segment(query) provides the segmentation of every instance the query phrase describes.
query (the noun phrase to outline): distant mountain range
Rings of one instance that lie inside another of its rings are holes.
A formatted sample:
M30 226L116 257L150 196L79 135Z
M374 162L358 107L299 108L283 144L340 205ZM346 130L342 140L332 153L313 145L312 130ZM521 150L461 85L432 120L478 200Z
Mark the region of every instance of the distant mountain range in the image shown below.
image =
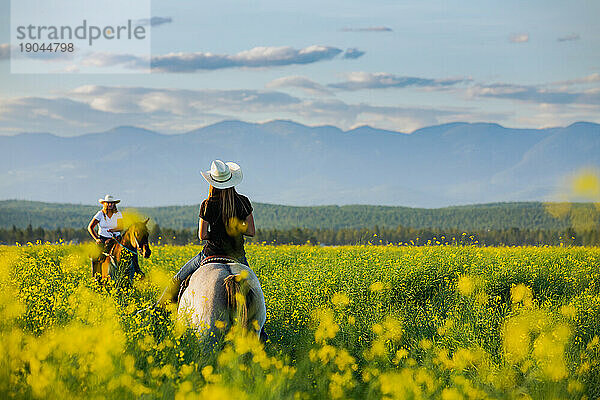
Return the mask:
M45 133L29 133L0 137L0 199L22 199L52 202L89 204L108 193L121 197L125 206L155 206L199 203L206 195L208 186L198 172L209 168L212 159L235 160L243 168L244 180L237 190L258 202L293 205L352 204L372 204L423 207L439 207L462 204L543 200L555 192L562 179L582 167L600 164L600 125L582 122L565 127L542 129L511 129L488 123L454 123L420 129L410 134L376 129L366 126L347 131L331 126L311 127L288 121L277 120L265 123L225 121L183 134L167 135L131 126L121 126L108 131L66 138Z
M556 219L549 214L542 203L498 203L448 207L436 209L359 205L298 207L259 203L253 202L254 216L257 228L264 229L290 229L294 228L331 229L349 228L356 229L380 227L394 229L401 225L405 227L419 228L457 229L466 231L481 230L498 230L514 228L529 229L562 230L570 226L570 219ZM42 227L46 229L67 228L85 228L100 206L8 200L0 202L0 228L10 229L13 225L22 229L31 224L33 228ZM157 223L164 228L182 229L187 228L197 229L198 213L199 205L178 206L143 208L135 209L138 213L151 218L151 224ZM588 209L594 205L588 204L573 204L573 208Z

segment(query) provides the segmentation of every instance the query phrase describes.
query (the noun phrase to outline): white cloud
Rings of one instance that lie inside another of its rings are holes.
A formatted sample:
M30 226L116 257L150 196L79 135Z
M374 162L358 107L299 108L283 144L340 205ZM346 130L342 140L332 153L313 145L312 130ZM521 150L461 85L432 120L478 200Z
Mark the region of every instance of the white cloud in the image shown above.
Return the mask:
M569 86L572 85L589 84L593 84L599 82L600 82L600 73L594 73L583 77L570 80L555 82L551 84L556 85L565 85Z
M331 59L341 54L343 50L334 47L314 45L299 49L295 49L289 46L275 47L256 47L233 55L221 54L215 54L207 52L183 52L152 56L151 61L151 67L153 72L192 72L204 70L215 70L229 68L261 68L301 64L308 64ZM145 68L148 64L148 60L134 55L125 54L93 53L83 61L84 65L91 65L100 67L120 65L134 69ZM359 49L350 49L349 58L355 58L361 55Z
M101 67L113 67L117 65L122 65L127 68L136 69L145 69L149 66L148 59L134 55L109 53L105 52L95 52L84 56L81 62L82 66Z
M287 77L278 78L270 82L265 85L266 88L273 88L294 87L299 88L309 94L314 95L330 95L333 93L324 86L305 77L299 76L289 76Z
M343 128L372 123L379 128L407 131L411 130L415 127L421 127L439 123L441 118L455 116L461 112L453 110L444 110L422 107L378 106L364 103L354 104L349 104L339 100L331 100L307 101L295 106L298 115L310 119L317 119L323 123L331 124Z
M364 27L360 28L346 27L341 29L341 31L346 32L391 32L392 30L391 28L384 26L373 26L371 27Z
M512 43L525 43L529 41L529 34L527 33L516 33L510 35L509 40Z
M600 94L595 88L579 91L557 88L559 89L550 89L543 86L523 85L519 85L500 83L495 84L483 85L475 85L467 89L466 93L471 97L484 97L506 99L532 103L567 104L600 105Z
M251 122L274 119L291 119L308 125L329 124L345 129L362 124L370 124L379 128L408 131L425 126L454 121L487 121L532 126L564 125L579 120L596 121L600 105L600 74L596 73L576 79L539 85L520 85L507 83L475 84L468 78L435 79L403 76L386 73L353 72L346 75L346 81L325 85L303 76L285 76L267 83L264 90L247 89L227 90L197 90L162 88L83 85L52 98L35 97L11 98L0 100L0 132L31 131L52 131L66 136L109 129L117 125L134 125L167 133L181 132L226 119L237 119ZM351 91L382 88L408 88L424 90L447 90L450 97L466 93L467 99L476 99L473 108L460 108L452 106L433 107L398 103L394 104L353 103L348 100ZM297 88L309 96L302 97L278 91L279 88ZM345 92L343 100L322 96ZM514 101L527 105L515 110ZM495 103L493 110L487 106Z
M449 87L470 81L470 79L462 78L438 79L434 79L394 75L389 73L352 72L345 75L348 80L341 82L327 85L329 88L347 91L353 91L367 89L401 88L412 87L437 88Z
M356 59L361 57L366 53L356 48L349 48L344 52L343 57L343 58L350 59Z
M573 33L568 35L567 35L557 38L557 41L561 42L576 41L580 39L580 35L575 33Z
M559 126L566 126L578 121L586 121L600 123L600 118L597 117L598 113L598 109L593 107L578 105L550 104L546 103L541 103L536 105L525 113L515 118L515 123L519 126L529 126L539 128L547 128Z
M402 121L401 128L434 124L443 119L461 117L465 110L439 109L424 107L381 106L363 103L351 104L338 100L304 100L276 91L240 90L193 90L138 87L118 87L85 85L65 93L63 97L51 98L16 98L0 100L0 131L48 131L63 135L77 135L85 132L106 130L118 125L133 125L168 133L180 132L225 119L235 119L254 121L277 118L291 119L308 124L329 124L344 128L377 121L379 127L394 128Z
M77 65L69 65L69 66L64 67L62 72L73 73L77 73L81 71Z
M259 68L299 64L307 64L331 59L340 54L342 50L334 47L313 45L302 49L295 49L289 46L275 47L257 47L231 55L218 55L210 53L173 53L152 58L152 70L167 72L190 72L200 70L210 70L237 67Z
M56 98L25 97L19 98L0 99L0 131L27 131L46 132L58 129L59 132L67 134L81 132L80 129L90 128L108 121L114 124L117 120L110 115L87 104L67 98Z
M345 59L357 59L366 53L356 48L349 48L345 51L336 47L316 45L312 45L301 49L296 49L290 46L270 47L257 47L231 55L225 54L215 54L208 52L180 52L154 56L150 59L131 54L121 54L106 52L93 52L82 56L81 64L85 66L102 67L114 67L118 65L131 69L147 69L149 64L153 72L192 72L204 70L215 70L229 68L262 68L313 63L332 59L340 55ZM28 53L27 56L49 61L58 60L63 61L67 58L74 58L71 53ZM10 43L0 44L0 60L10 58Z
M87 85L73 90L67 94L80 100L93 104L101 110L116 113L151 112L157 111L181 115L207 110L215 110L219 109L230 110L267 111L301 102L297 98L280 92L272 91L244 90L192 90L137 87L118 87Z

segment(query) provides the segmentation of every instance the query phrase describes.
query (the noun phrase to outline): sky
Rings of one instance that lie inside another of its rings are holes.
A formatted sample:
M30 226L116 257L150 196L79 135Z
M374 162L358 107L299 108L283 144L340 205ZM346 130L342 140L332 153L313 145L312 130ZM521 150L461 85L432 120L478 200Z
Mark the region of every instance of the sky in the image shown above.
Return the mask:
M74 68L59 73L48 60L48 73L11 73L10 56L11 28L10 0L0 0L0 134L9 135L24 132L48 132L65 137L107 130L120 125L134 125L167 134L181 133L224 120L237 119L256 123L282 118L308 125L334 125L347 130L363 125L409 133L422 127L452 122L493 122L510 128L540 128L569 125L578 121L600 122L600 27L596 22L600 12L599 1L515 0L405 1L395 0L353 1L259 1L225 0L214 3L194 0L151 1L151 74L143 70L141 57L124 53L114 57L100 52L87 54L86 63L96 66L97 73L83 73ZM118 64L126 73L102 73L103 69ZM48 7L61 1L47 2Z

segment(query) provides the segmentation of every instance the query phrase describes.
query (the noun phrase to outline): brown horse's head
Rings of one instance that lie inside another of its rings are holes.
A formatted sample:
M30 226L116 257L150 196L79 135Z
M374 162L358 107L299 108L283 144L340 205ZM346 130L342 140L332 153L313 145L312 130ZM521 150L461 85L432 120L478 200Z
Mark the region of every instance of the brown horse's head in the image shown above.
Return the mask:
M138 254L142 254L144 258L149 258L151 254L149 243L149 232L147 226L149 219L144 220L146 221L134 223L130 228L131 234L131 243L137 250Z

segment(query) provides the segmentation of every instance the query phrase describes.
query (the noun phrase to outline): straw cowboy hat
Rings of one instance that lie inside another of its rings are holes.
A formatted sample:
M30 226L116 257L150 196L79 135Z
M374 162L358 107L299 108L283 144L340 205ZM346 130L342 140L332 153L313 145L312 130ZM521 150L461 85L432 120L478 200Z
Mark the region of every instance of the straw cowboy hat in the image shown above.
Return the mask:
M120 199L116 199L111 195L107 194L103 199L99 199L98 202L101 203L115 203L115 204L120 202Z
M226 163L220 160L214 160L211 165L211 169L208 171L201 171L202 175L209 184L218 189L224 189L232 187L238 184L242 181L243 175L239 165L233 162L228 162Z

